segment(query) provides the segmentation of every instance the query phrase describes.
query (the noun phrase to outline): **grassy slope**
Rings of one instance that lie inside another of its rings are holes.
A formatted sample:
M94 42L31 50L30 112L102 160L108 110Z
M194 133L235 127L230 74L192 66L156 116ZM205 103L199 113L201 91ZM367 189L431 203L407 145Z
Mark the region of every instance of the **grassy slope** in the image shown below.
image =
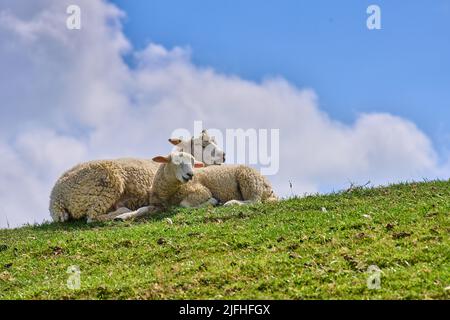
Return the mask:
M136 298L140 299L177 298L250 298L289 299L342 298L371 299L450 298L450 272L450 182L430 182L398 185L374 189L357 189L352 192L287 200L276 204L242 207L189 210L176 210L143 222L98 224L88 226L83 223L53 224L10 230L0 230L0 299L83 298ZM376 264L382 271L380 290L369 290L366 285L368 265ZM81 288L75 292L66 287L67 269L71 265L78 265L81 270ZM170 216L173 221L172 225L166 220Z

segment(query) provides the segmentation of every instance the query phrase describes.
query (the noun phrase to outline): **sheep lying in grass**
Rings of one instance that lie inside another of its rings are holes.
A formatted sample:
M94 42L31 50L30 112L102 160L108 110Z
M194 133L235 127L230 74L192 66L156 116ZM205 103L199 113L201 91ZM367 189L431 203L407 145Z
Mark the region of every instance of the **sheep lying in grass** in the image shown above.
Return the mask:
M121 214L149 205L149 192L152 186L153 180L160 164L151 160L125 158L123 159L90 161L76 166L65 173L58 179L51 193L49 210L54 221L64 222L71 219L78 219L86 217L89 221L100 221L111 220ZM204 130L200 137L183 141L179 139L168 139L172 144L176 145L178 150L189 150L194 154L194 150L208 150L201 155L210 155L204 159L207 164L216 164L224 161L224 152L218 148L211 137Z
M171 206L194 207L201 207L207 205L216 205L221 203L225 205L240 204L246 204L258 202L276 201L277 199L268 180L256 170L244 165L227 165L203 167L203 163L197 162L192 155L182 152L175 152L166 157L159 156L152 159L158 163L162 163L155 176L153 185L150 195L150 206L117 216L117 220L125 220L145 215L151 212L156 212L163 208ZM192 168L202 168L196 170Z

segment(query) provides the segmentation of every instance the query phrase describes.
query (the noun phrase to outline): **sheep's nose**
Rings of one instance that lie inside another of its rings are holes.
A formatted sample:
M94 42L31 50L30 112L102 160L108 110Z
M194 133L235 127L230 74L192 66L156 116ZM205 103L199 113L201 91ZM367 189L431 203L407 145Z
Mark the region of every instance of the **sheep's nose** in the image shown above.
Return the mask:
M191 180L192 180L194 174L192 173L187 173L188 179Z
M225 156L225 151L223 154L223 161L224 163L226 159Z

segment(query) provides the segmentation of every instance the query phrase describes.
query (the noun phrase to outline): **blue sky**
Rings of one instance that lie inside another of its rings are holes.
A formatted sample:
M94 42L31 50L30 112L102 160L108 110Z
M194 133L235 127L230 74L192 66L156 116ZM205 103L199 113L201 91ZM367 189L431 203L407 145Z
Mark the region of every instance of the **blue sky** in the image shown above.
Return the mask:
M310 87L317 92L321 109L330 114L332 118L351 123L360 112L376 111L381 112L385 111L414 121L433 141L437 150L444 151L450 142L450 55L450 1L443 0L427 1L285 1L263 1L249 0L213 1L203 0L185 1L163 0L141 1L113 0L127 15L124 25L124 32L136 48L143 48L151 41L168 47L187 46L192 49L192 59L195 65L212 67L218 71L258 81L267 76L280 75L299 87ZM381 7L382 29L370 31L366 27L366 7L372 3Z
M268 177L279 196L345 189L350 183L377 185L405 181L450 177L450 0L420 1L293 1L127 0L114 0L127 17L106 0L32 0L1 0L0 5L0 182L0 227L5 226L7 218L11 225L48 219L48 197L55 182L61 174L78 163L90 160L129 157L147 158L167 153L170 149L167 138L179 135L173 130L186 129L192 134L194 121L201 120L206 128L217 128L215 135L219 138L228 128L279 130L280 139L275 142L270 164L279 169ZM382 30L369 31L366 26L368 4L378 4L381 8ZM75 3L80 7L82 28L78 30L67 29L67 7ZM224 143L228 162L252 164L232 157L233 148Z

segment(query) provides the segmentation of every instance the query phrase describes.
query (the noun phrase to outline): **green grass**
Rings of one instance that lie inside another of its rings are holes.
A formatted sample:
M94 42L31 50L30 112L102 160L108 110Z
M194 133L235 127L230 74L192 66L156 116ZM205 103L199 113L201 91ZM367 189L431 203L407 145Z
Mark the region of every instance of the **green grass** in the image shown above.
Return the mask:
M144 221L123 223L115 222L91 225L80 222L64 224L47 224L0 231L0 299L11 299L250 299L448 299L450 282L450 181L437 181L424 183L402 184L372 189L360 188L347 192L286 200L273 204L238 207L223 207L192 210L177 209ZM77 264L81 271L81 288L73 291L67 288L67 267ZM367 267L377 265L381 270L381 289L367 289ZM166 220L169 216L173 224Z

